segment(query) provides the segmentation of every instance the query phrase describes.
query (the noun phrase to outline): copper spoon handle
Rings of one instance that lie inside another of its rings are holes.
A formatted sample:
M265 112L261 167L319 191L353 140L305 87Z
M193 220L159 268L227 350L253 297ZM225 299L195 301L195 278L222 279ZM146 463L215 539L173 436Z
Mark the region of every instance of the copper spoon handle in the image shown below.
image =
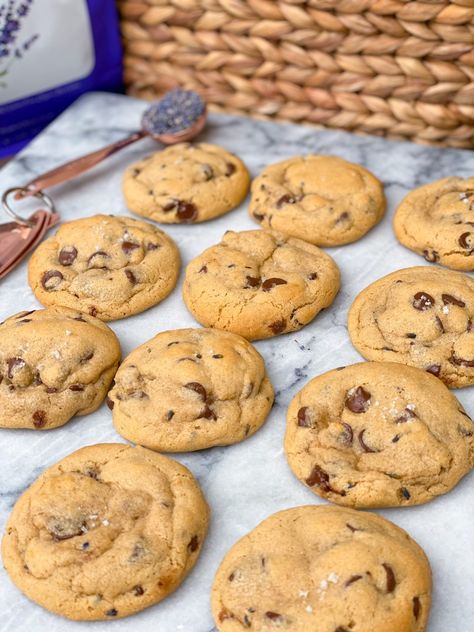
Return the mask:
M22 190L17 192L15 196L16 199L24 198L33 195L46 188L66 181L86 171L116 152L125 147L147 136L147 132L140 130L123 139L122 139L93 152L64 164L43 174L29 182Z

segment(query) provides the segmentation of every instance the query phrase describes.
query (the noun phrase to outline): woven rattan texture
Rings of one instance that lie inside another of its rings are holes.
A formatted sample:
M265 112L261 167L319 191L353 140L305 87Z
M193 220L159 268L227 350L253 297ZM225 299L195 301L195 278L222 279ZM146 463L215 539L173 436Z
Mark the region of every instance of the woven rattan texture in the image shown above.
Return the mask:
M383 0L118 0L125 52L125 80L129 94L153 99L171 87L179 85L198 90L213 108L255 116L270 117L453 147L474 148L474 0L427 0L423 1Z

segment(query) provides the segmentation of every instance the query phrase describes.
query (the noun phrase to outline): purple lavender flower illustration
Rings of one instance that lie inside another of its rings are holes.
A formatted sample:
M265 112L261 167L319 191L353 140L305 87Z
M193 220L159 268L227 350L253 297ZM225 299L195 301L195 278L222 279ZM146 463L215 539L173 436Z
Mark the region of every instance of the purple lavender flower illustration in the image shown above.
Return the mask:
M38 38L38 33L25 40L21 40L20 34L22 21L29 14L30 8L34 0L8 0L0 4L0 79L6 76L15 59L21 59L28 51ZM5 87L7 83L0 81L0 87Z

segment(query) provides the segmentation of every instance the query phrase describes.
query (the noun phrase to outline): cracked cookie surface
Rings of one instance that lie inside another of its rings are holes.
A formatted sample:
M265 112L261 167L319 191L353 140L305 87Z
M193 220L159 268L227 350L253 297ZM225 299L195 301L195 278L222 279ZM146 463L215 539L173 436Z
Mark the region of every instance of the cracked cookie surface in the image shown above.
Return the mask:
M232 333L209 329L183 329L163 332L133 351L122 364L115 378L115 386L109 394L109 405L113 411L113 420L117 431L128 440L159 451L189 451L236 443L255 433L264 422L271 408L274 399L272 386L267 376L263 359L247 340Z
M451 490L474 465L474 424L458 401L440 380L420 369L395 363L366 362L330 371L312 379L295 397L288 408L285 450L289 464L295 475L316 494L339 504L357 507L383 507L415 505L424 503Z
M357 296L350 309L348 319L349 334L356 349L368 360L400 362L426 370L441 378L450 388L474 385L474 280L467 275L434 267L421 266L396 271L374 282Z
M324 506L301 506L273 514L235 544L225 556L216 574L212 592L212 609L218 632L240 632L245 629L261 632L272 632L278 629L294 632L375 632L423 632L426 626L431 602L431 572L429 562L420 546L402 529L378 515L345 508Z
M304 157L295 157L269 166L252 182L249 215L264 227L307 241L318 246L338 246L358 240L380 221L385 212L386 205L382 185L374 175L363 167L334 156L310 155Z
M175 286L179 275L180 255L174 241L162 231L151 224L123 216L96 215L88 218L72 221L62 225L55 235L45 240L34 252L29 263L29 283L37 299L45 306L56 305L80 310L107 321L126 317L143 311L163 300Z
M279 334L298 330L308 323L323 309L332 303L340 287L340 274L337 266L332 258L312 244L269 231L256 230L239 232L227 231L220 243L207 249L187 265L183 291L184 300L189 310L202 325L230 331L241 335L250 340L272 337Z
M395 212L393 223L395 234L400 243L421 255L429 262L437 262L447 267L464 271L474 270L474 178L448 177L420 187L410 192L402 201Z
M125 173L123 183L124 196L129 210L162 223L197 223L223 215L240 204L245 197L249 187L249 174L244 164L238 157L219 146L203 143L180 143L168 147L130 166Z
M50 611L75 620L115 619L132 614L160 601L177 588L196 561L206 534L208 521L208 507L199 487L189 470L172 459L142 448L119 444L99 444L80 449L46 470L23 494L16 503L7 524L2 546L3 562L8 573L17 587L31 599Z
M113 331L98 319L74 310L53 308L15 314L0 325L0 427L15 428L49 429L63 425L75 415L85 415L97 409L105 397L120 361L120 344Z

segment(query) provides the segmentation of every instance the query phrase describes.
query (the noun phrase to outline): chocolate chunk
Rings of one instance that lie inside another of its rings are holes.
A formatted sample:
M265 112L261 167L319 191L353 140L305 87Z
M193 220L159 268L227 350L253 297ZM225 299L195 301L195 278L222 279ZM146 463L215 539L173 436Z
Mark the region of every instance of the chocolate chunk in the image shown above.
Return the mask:
M198 272L201 273L207 273L208 271L208 269L206 265L203 265Z
M43 273L41 280L42 285L45 290L51 290L57 288L61 283L64 277L61 272L57 270L50 270Z
M389 564L385 563L381 564L385 570L386 574L386 592L389 593L393 592L394 589L396 584L395 576L392 568Z
M246 284L244 287L245 289L259 287L261 282L261 278L259 277L246 276Z
M260 222L264 220L265 216L265 215L253 212L253 216L256 220Z
M84 391L84 385L80 384L76 383L78 384L74 384L70 385L69 390L73 391L78 392Z
M276 335L282 332L283 332L286 327L286 320L282 319L281 320L273 322L273 323L269 325L269 327L274 334Z
M129 241L123 241L121 247L123 252L128 255L129 254L134 250L140 247L140 245L136 243Z
M180 222L185 223L192 223L197 219L198 215L198 211L195 205L192 203L181 201L179 201L177 206L176 215Z
M412 410L409 408L405 408L405 409L401 415L395 420L395 423L399 424L400 423L405 423L410 419L417 417L416 413Z
M284 205L289 204L293 204L297 202L297 198L288 194L285 194L278 199L276 203L276 206L278 209L283 207Z
M94 317L97 315L98 311L96 307L94 306L90 306L89 309L89 314Z
M85 524L83 521L79 522L77 520L64 518L65 519L60 519L48 525L48 531L51 535L54 541L64 541L83 534L85 530Z
M200 413L199 418L204 418L212 420L217 420L217 417L215 413L210 407L206 405L206 406L202 412Z
M314 280L318 278L318 274L315 272L311 273L307 276L308 280Z
M312 427L310 416L310 411L309 407L304 406L299 409L297 415L297 422L298 426L303 427Z
M197 535L193 536L188 544L188 549L190 552L194 552L198 549L199 545L199 539Z
M407 333L406 336L407 338L412 339L416 339L416 337L417 337L415 333Z
M397 435L394 436L391 441L393 442L391 443L397 443L399 441L400 437L401 436L397 434Z
M358 437L359 444L360 444L364 451L364 452L369 453L375 453L380 451L371 448L365 443L363 437L366 430L364 429L359 432Z
M459 236L458 242L461 247L472 251L472 247L467 240L471 234L470 232L465 232Z
M424 292L418 292L414 295L413 306L414 308L420 311L425 311L431 308L435 303L435 299L430 295Z
M347 587L361 579L362 579L362 575L353 575L344 583L345 587Z
M89 353L79 359L80 364L84 364L91 360L94 356L94 352L89 352Z
M221 354L214 354L213 353L212 358L217 359L222 359L223 357L223 355Z
M366 412L370 404L371 394L367 391L361 386L358 387L347 392L345 402L346 407L352 412L357 414Z
M438 252L434 250L430 250L426 249L427 250L423 250L423 255L426 261L434 263L435 262L439 261L439 256Z
M283 616L278 613L271 611L267 611L264 616L273 621L283 621Z
M455 305L461 307L465 307L466 304L463 301L456 298L451 295L447 294L442 294L442 300L445 306L446 305L450 304Z
M46 412L42 410L38 410L34 412L33 417L33 424L35 428L41 428L45 426L47 421L46 418Z
M343 422L341 422L343 427L344 427L344 431L342 435L343 439L343 442L347 445L351 445L353 441L353 430L351 426L347 423Z
M64 266L68 266L72 265L76 258L78 253L77 249L73 246L64 246L59 253L58 258L59 263Z
M115 608L114 608L107 610L105 614L107 615L106 616L114 617L117 616L118 612Z
M195 382L191 382L184 385L185 388L192 390L199 394L200 396L204 402L207 400L207 393L206 389L202 386L202 384Z
M138 282L137 281L136 277L134 274L131 270L127 269L125 269L124 272L127 278L133 286L134 285Z
M415 620L418 620L421 610L421 604L420 600L418 596L413 597L413 614L415 618Z
M316 464L313 468L309 476L305 481L308 486L311 487L317 485L322 491L327 493L333 491L329 483L329 477L328 473Z
M279 285L287 284L287 281L284 280L280 278L270 278L265 280L262 284L262 290L265 291L269 291L275 287Z
M11 358L7 359L7 376L9 379L13 379L16 369L20 369L24 367L26 363L22 358L16 357Z
M160 245L155 243L149 242L146 247L147 251L152 251L156 250L160 248Z
M134 594L135 596L139 596L143 595L145 591L141 585L137 585L133 587Z
M437 377L439 377L441 369L441 366L439 365L434 364L427 367L425 370L430 373Z
M113 410L114 406L114 402L108 395L106 398L106 403L109 409L112 410Z
M411 495L408 490L404 487L402 487L400 491L401 491L401 493L406 500L409 500L411 497Z
M469 360L456 357L453 352L451 356L448 360L453 364L457 366L462 366L470 368L474 367L474 360Z
M232 175L236 171L236 167L234 163L228 162L226 164L226 168L225 175L228 177Z

